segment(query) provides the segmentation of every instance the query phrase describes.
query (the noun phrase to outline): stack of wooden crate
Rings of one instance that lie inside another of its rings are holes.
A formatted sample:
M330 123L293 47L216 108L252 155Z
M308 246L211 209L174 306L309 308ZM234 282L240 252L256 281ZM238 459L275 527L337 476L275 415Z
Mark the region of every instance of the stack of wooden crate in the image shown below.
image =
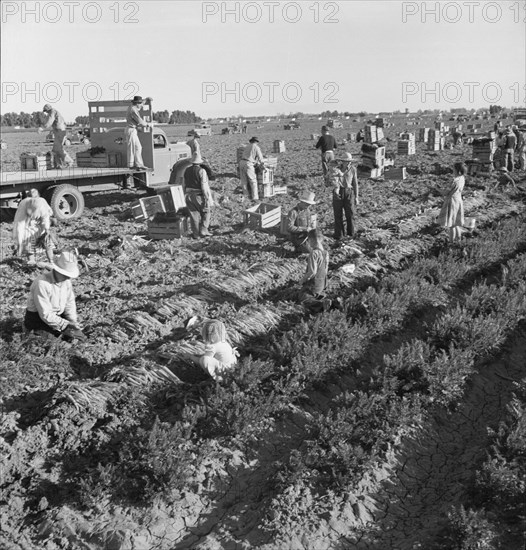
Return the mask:
M364 139L365 143L375 143L383 138L383 131L375 125L366 125L364 129ZM380 133L381 137L378 137Z
M438 130L430 130L427 143L427 149L430 151L438 151L444 149L445 140L440 131Z
M362 155L361 162L362 166L368 169L379 169L383 170L385 166L385 147L379 147L376 145L364 143L361 149Z
M350 142L355 142L356 140L356 133L347 133L347 140Z
M416 152L415 134L411 133L401 133L400 135L401 139L397 143L397 154L402 155L414 155Z
M22 153L20 156L21 167L21 171L39 171L53 168L52 163L52 153L43 154L43 153L38 154Z
M420 128L418 134L418 141L420 142L427 143L429 134L429 128Z
M493 163L494 159L494 155L497 149L496 140L489 137L484 138L474 139L472 143L472 159L480 166L477 166L472 169L477 173L481 172L490 173L494 167Z
M285 144L286 143L282 140L275 140L273 143L273 152L276 153L282 153L286 151Z

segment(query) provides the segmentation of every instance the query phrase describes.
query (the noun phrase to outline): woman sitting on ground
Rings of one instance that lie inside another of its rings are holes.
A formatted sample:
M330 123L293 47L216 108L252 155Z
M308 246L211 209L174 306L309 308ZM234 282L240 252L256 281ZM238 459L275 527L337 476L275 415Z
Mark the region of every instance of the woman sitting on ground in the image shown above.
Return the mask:
M218 320L211 320L204 323L201 333L205 346L205 350L204 355L192 357L211 377L218 381L222 381L222 374L236 364L238 355L236 350L228 343L226 329L224 323Z
M452 243L461 242L462 229L464 222L464 211L463 206L462 193L465 183L465 176L467 172L467 168L464 163L460 162L454 164L454 179L452 185L445 194L445 200L438 217L437 221L439 225L449 228L449 238Z

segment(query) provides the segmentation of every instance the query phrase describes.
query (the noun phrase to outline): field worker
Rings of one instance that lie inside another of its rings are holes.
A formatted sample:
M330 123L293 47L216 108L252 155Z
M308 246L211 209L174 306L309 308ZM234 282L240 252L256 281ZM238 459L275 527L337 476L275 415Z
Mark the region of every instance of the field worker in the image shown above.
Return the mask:
M507 168L509 172L512 172L514 168L514 154L517 144L517 139L511 127L509 127L504 135L504 138L502 147L503 151L503 155L502 166Z
M200 147L200 135L195 129L191 131L191 136L192 136L186 143L190 148L192 156L196 154L201 154Z
M289 213L287 219L287 230L290 234L290 238L297 251L311 252L307 241L309 231L316 228L315 216L311 207L316 204L314 192L304 191L300 197L300 201Z
M52 150L54 167L59 169L63 169L73 165L73 160L64 149L64 143L66 139L66 124L64 119L60 113L50 105L46 104L43 108L43 112L47 114L48 118L44 126L38 128L38 132L41 133L45 130L53 129L54 141Z
M247 196L251 200L258 200L259 198L256 171L256 165L264 165L264 158L261 150L258 144L260 140L256 137L252 137L249 141L249 145L247 145L243 151L241 159L239 163L240 177L241 185L244 195Z
M526 170L526 131L523 130L519 132L519 138L517 146L519 165L519 170Z
M132 103L128 108L126 118L127 125L125 131L127 151L127 157L128 167L134 169L145 170L150 169L144 165L142 155L142 147L138 135L138 128L153 128L152 124L145 121L140 115L140 111L144 103L144 99L140 96L134 96Z
M222 374L236 364L238 355L236 350L228 343L225 325L220 320L211 320L204 323L201 333L205 346L205 352L201 357L193 356L193 360L197 362L211 377L218 381L222 381Z
M495 186L492 188L495 189L500 186L504 187L510 185L512 185L517 191L518 189L516 183L514 179L508 171L506 167L500 167L497 173L497 180Z
M79 272L76 254L70 251L64 251L52 266L52 270L38 276L31 285L27 305L24 323L26 329L41 334L48 333L58 337L62 337L67 340L86 340L86 336L82 333L82 328L78 320L74 294L71 279L79 277Z
M446 191L444 203L440 211L437 221L440 226L448 227L450 243L461 242L462 228L464 224L464 211L463 206L462 193L465 183L465 176L467 172L467 166L463 163L459 162L454 164L454 173L455 175L452 186Z
M453 146L457 146L458 144L462 143L462 133L457 129L455 129L452 134L453 140Z
M185 194L186 204L190 212L190 220L193 238L212 236L209 228L211 217L211 210L214 205L213 199L206 170L202 166L203 160L201 156L197 154L192 157L192 165L188 167L184 173Z
M323 242L323 235L318 229L314 229L308 232L308 241L310 252L307 261L307 265L306 272L300 282L303 287L303 294L302 301L311 299L319 300L323 299L326 290L329 261L329 253L324 249Z
M21 201L18 207L14 218L13 229L13 239L16 250L18 256L28 255L28 265L36 265L36 252L40 247L45 249L48 261L53 262L54 257L53 252L56 246L55 240L51 234L51 219L53 215L53 211L45 199L39 196L37 190L31 190L31 196Z
M336 140L333 136L329 134L329 130L327 126L322 126L321 130L322 134L319 139L315 146L316 149L321 149L322 167L323 172L323 176L326 177L328 170L328 163L336 157L334 152L337 148Z
M341 166L342 176L336 179L332 185L333 191L333 195L332 200L334 216L334 237L337 241L346 236L354 237L356 230L356 225L355 221L356 213L356 208L359 203L359 193L358 180L356 168L352 164L352 153L346 152L340 160ZM344 214L345 216L347 227L345 227Z

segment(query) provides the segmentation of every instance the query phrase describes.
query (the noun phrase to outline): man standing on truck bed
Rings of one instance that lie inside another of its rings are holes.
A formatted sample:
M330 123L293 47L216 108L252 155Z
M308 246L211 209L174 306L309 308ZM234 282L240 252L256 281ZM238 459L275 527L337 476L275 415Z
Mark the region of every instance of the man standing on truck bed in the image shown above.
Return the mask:
M140 115L140 111L144 102L143 98L140 96L134 96L132 103L128 109L126 119L127 124L126 129L127 160L129 169L130 168L142 170L148 169L144 164L142 156L142 147L138 135L138 127L151 128L153 125L145 121Z
M60 113L50 105L46 104L43 108L43 112L47 114L48 119L44 126L38 128L38 132L41 133L45 130L53 129L54 141L52 152L54 158L53 163L55 168L63 169L73 165L73 161L64 148L64 144L66 137L66 124L64 119Z

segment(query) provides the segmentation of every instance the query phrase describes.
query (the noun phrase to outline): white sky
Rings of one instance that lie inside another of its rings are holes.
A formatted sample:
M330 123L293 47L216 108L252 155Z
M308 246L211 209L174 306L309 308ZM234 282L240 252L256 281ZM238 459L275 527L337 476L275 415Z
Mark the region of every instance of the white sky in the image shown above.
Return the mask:
M365 110L370 112L461 107L478 108L494 103L508 107L524 105L526 72L526 1L403 2L398 0L269 2L210 2L169 0L33 2L3 0L1 50L2 112L40 110L45 102L54 103L68 120L87 112L87 99L126 99L134 93L154 98L154 110L190 110L203 117L308 112ZM275 4L274 21L270 20L271 4ZM238 10L239 23L231 12ZM224 93L237 87L238 93Z

